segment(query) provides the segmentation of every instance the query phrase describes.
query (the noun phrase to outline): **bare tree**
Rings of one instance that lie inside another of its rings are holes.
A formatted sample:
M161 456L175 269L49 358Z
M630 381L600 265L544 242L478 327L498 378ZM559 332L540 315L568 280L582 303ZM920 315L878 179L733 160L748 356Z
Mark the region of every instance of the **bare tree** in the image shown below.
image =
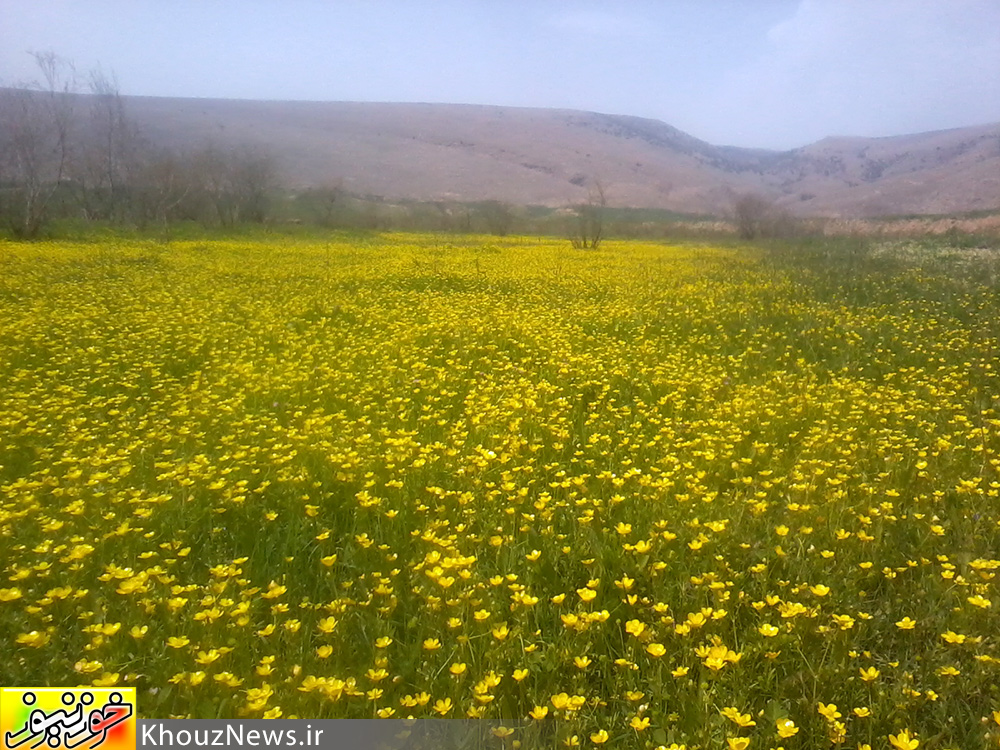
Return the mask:
M595 180L588 192L588 198L586 203L578 204L575 208L575 226L573 234L570 239L574 248L584 248L597 249L603 239L604 223L604 217L607 201L605 190L600 180Z
M238 220L259 223L263 223L268 217L270 198L277 185L277 172L273 159L261 150L246 147L235 152L231 164L233 188L236 196L238 209Z
M801 234L804 229L802 223L786 210L776 205L772 200L755 193L747 193L736 196L733 205L733 216L739 236L748 240L762 238L789 237Z
M482 213L484 217L488 231L496 236L503 237L510 233L515 218L513 210L509 203L504 202L497 200L490 200L482 204Z
M131 213L131 181L138 166L139 136L136 128L127 117L124 103L115 77L104 74L100 69L91 72L89 81L90 105L89 117L82 118L80 140L70 172L76 197L84 216L89 219L125 221Z
M71 153L71 141L74 110L74 101L71 95L76 84L72 65L50 52L32 53L43 79L41 83L23 85L0 92L0 178L6 186L0 192L0 212L16 237L29 238L38 236L50 216L50 209L66 175Z
M772 202L755 193L745 193L736 197L733 204L733 216L739 236L743 239L754 239L766 235L773 210Z
M58 209L69 210L71 206L86 220L164 224L177 218L218 222L229 227L244 222L264 222L268 217L270 200L278 185L275 164L268 154L250 147L229 150L207 147L202 153L160 153L145 143L130 120L115 77L95 69L87 81L87 97L77 97L77 77L72 65L50 52L33 54L42 81L0 90L0 218L18 238L37 237Z
M329 183L308 191L306 198L318 223L325 227L333 227L337 222L337 214L342 210L345 196L344 189L340 183Z
M201 218L200 181L190 158L164 151L159 153L145 149L132 167L130 186L130 202L133 218L141 228L153 224L158 224L165 228L172 221L184 218L192 219Z
M242 222L263 222L267 218L270 195L277 185L277 175L273 160L264 152L247 146L231 151L222 151L210 145L198 157L202 179L203 190L214 208L216 217L223 226L231 227Z

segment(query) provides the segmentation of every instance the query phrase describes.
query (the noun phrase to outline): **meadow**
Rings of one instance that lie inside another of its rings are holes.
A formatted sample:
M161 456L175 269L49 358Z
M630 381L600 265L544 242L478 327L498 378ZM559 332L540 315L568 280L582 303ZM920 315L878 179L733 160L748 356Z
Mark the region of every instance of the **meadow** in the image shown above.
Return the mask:
M488 718L511 728L494 733L497 747L752 748L972 748L1000 746L1000 378L1000 302L994 277L977 266L930 254L795 262L757 248L608 241L594 252L556 240L387 234L159 242L131 239L0 244L0 684L136 686L141 717Z

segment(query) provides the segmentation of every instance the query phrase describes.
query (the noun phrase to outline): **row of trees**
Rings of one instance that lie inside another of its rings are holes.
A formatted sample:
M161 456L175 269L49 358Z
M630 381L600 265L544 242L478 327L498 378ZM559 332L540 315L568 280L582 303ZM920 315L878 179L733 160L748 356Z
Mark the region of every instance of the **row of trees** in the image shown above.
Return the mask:
M141 226L184 219L230 226L240 223L264 221L278 179L272 159L249 147L226 150L211 146L185 152L154 148L128 116L116 79L97 69L81 77L70 63L51 53L34 53L40 80L0 89L0 221L18 238L38 237L53 219L65 217Z
M71 63L50 52L33 53L39 80L0 88L0 226L18 238L38 238L54 220L66 218L147 228L183 220L228 227L267 220L281 197L274 160L260 150L247 147L224 149L209 145L189 151L171 151L155 147L129 116L116 79L97 69L81 75ZM376 204L354 198L336 184L305 191L297 202L299 219L325 226L375 226L381 222L460 228L505 236L522 223L516 208L502 201L487 201L455 208L444 203L406 208L401 216L383 215ZM565 230L576 247L597 248L603 236L606 199L603 186L595 181L586 202L574 207Z
M224 149L209 145L186 151L170 151L153 146L129 117L116 80L97 69L81 77L70 62L49 52L33 54L40 80L0 89L0 225L20 239L40 236L52 220L66 217L145 228L184 220L228 227L268 220L282 196L274 161L263 151L247 147ZM327 226L379 228L384 223L412 228L484 231L500 236L527 229L565 233L575 248L598 249L607 229L607 194L601 181L592 181L586 201L572 207L560 221L529 221L522 211L498 200L457 206L438 202L391 209L358 197L333 184L305 191L292 200L294 220ZM791 217L757 194L734 195L732 219L744 239L788 235L795 227Z

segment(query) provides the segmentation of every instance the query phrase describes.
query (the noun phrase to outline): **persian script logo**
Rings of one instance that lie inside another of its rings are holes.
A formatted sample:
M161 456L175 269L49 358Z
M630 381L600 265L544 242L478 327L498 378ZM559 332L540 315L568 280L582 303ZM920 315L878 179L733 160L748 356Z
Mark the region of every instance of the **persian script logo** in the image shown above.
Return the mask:
M0 749L5 750L55 750L61 748L87 750L136 750L135 688L102 689L96 688L0 688Z

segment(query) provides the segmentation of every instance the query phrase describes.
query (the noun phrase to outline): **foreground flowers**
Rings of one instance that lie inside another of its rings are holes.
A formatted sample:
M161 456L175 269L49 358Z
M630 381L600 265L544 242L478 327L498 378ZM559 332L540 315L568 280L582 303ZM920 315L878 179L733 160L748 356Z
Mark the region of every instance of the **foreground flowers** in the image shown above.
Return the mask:
M998 297L978 276L922 264L871 270L777 265L754 251L609 242L601 253L568 253L563 243L401 235L345 240L3 245L0 254L0 608L4 684L87 683L137 686L146 716L484 718L496 722L495 740L532 746L682 747L854 746L875 741L973 747L1000 711L991 690L1000 660L1000 624L994 616L1000 563L1000 423L995 350Z
M889 735L888 738L892 747L902 750L916 750L920 744L919 740L911 736L908 730L904 730L895 735Z

